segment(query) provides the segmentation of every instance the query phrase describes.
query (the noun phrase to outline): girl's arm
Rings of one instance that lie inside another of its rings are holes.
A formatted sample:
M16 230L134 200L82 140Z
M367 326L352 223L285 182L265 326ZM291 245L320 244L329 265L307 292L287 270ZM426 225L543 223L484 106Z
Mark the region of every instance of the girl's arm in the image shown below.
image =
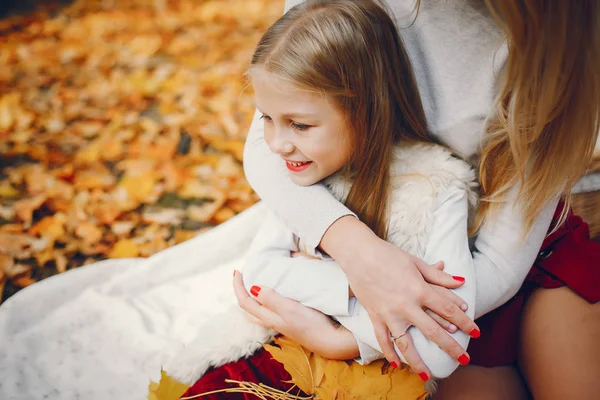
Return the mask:
M349 297L348 282L346 276L334 260L321 260L302 257L292 258L290 253L298 251L297 238L273 213L267 211L264 221L256 235L246 255L243 269L244 285L249 292L253 285L269 287L281 295L289 298L329 315L348 315L348 301Z
M374 332L373 325L365 309L354 298L349 304L347 281L343 272L334 261L290 257L290 251L297 251L294 236L274 215L269 213L246 258L244 269L244 283L248 291L254 285L265 286L274 290L280 295L298 301L307 306L333 316L349 330L356 340L356 345L360 355L357 361L367 363L383 357ZM475 281L467 235L468 206L466 193L459 189L453 188L438 198L426 253L424 257L426 261L444 258L446 271L454 275L464 276L466 283L455 291L469 307L467 314L473 316L475 305ZM429 340L419 331L413 328L411 332L416 350L423 360L425 365L413 365L419 361L412 360L411 366L419 371L427 372L427 367L435 377L446 377L459 365L454 359ZM459 331L452 334L453 338L459 343L462 349L455 357L462 355L468 344L469 336ZM403 363L408 361L402 357Z

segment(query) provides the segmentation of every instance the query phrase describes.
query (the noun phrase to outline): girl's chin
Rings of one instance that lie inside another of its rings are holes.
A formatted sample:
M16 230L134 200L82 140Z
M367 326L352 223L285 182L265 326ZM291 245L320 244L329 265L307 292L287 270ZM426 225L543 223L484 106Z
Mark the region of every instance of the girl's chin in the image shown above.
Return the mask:
M300 186L310 186L320 181L321 180L317 178L319 177L309 176L299 176L294 174L290 174L291 180L296 184Z

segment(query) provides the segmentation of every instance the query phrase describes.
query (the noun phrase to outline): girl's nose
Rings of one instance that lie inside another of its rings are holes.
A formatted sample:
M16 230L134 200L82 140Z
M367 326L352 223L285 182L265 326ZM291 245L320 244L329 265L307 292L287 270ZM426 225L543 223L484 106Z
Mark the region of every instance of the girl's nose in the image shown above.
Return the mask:
M284 155L288 155L294 152L294 146L292 142L285 136L287 135L280 133L282 132L277 132L272 139L269 144L271 151L277 154Z

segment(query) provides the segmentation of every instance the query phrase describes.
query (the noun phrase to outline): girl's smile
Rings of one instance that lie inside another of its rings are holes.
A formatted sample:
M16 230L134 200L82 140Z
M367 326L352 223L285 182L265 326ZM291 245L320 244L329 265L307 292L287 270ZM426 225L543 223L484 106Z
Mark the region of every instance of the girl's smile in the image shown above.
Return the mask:
M286 166L290 171L298 173L303 171L310 167L312 163L312 161L304 162L296 162L288 160L284 160L286 161Z

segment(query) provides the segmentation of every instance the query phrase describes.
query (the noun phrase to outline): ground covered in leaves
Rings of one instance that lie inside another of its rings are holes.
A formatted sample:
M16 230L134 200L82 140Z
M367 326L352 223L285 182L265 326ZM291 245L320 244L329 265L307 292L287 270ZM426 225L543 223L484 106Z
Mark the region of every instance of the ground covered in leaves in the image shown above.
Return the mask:
M172 1L162 0L79 1L49 5L22 15L0 19L0 289L3 301L18 290L46 277L106 258L147 256L183 241L226 220L253 204L257 199L244 177L241 163L243 143L253 113L252 94L243 75L255 45L263 31L282 13L283 1L261 0Z

